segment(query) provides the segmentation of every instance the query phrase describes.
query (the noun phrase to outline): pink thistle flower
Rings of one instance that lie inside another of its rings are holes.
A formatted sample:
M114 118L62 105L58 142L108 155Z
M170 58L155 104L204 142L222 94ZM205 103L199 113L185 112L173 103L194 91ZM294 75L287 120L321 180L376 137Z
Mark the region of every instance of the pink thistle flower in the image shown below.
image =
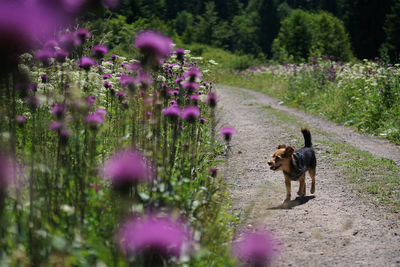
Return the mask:
M48 75L47 74L43 74L42 73L41 78L42 83L46 83L48 80Z
M59 121L64 116L67 111L67 109L66 105L62 104L53 103L51 111L52 115L56 117Z
M211 177L215 178L217 175L218 170L215 168L210 168L209 170Z
M95 112L95 113L100 115L104 118L106 117L107 113L106 109L102 108L98 108Z
M210 91L205 101L209 106L211 108L215 108L217 104L218 100L218 99L215 93L211 91Z
M89 96L87 99L87 105L90 107L94 104L96 97L97 96Z
M150 214L139 217L133 217L122 225L117 234L117 242L122 251L123 251L129 255L134 254L139 254L149 252L156 253L163 257L173 256L178 257L184 253L189 252L192 248L192 241L190 237L190 230L184 223L165 216L158 216L154 214Z
M219 133L224 136L225 141L229 142L231 139L231 138L236 132L233 128L229 127L225 127L221 129Z
M64 125L62 122L58 121L54 121L49 125L49 129L52 131L58 131L65 126Z
M79 41L80 43L84 43L85 40L90 38L91 36L90 32L86 29L85 28L81 28L77 30L74 33L74 34Z
M200 96L198 95L192 95L190 98L190 100L196 103L199 101L200 101Z
M199 119L201 124L205 124L205 123L207 120L203 117L202 117Z
M185 78L192 82L198 81L202 79L202 75L200 70L196 67L192 67L186 71L183 75Z
M54 54L54 56L57 62L62 63L64 63L66 58L67 56L68 58L69 53L66 51L62 49L57 50Z
M95 112L95 113L90 114L86 116L85 120L85 124L86 122L90 128L94 130L97 129L98 126L104 123L104 117L102 115Z
M112 74L110 73L106 73L102 75L103 80L104 79L108 79L112 77Z
M123 100L126 96L127 98L127 93L123 90L119 90L114 94L121 100Z
M137 48L145 55L146 59L150 61L145 63L155 64L158 65L161 60L170 55L171 51L172 41L168 38L161 34L153 31L143 31L138 33L136 37L135 46Z
M26 117L22 115L17 115L16 118L16 122L20 125L22 125L26 123Z
M173 120L177 119L179 117L180 111L179 107L177 106L170 106L172 107L167 107L163 109L163 114L167 117Z
M42 62L43 66L46 67L50 65L50 58L54 57L53 56L53 52L49 50L43 49L45 50L40 50L36 52L35 57Z
M93 55L97 58L103 58L105 54L109 53L108 52L108 48L106 46L102 45L96 45L95 47L94 45L93 51Z
M103 83L103 85L106 89L110 89L112 86L112 84L110 82L106 81Z
M241 261L255 267L258 266L267 266L272 260L275 254L275 244L272 237L269 232L261 231L256 231L252 232L245 232L234 242L233 247L233 252L237 257Z
M87 71L89 71L91 66L92 66L96 65L96 61L93 59L89 57L83 57L78 60L78 66L83 69Z
M120 83L122 87L129 87L134 85L134 80L132 76L124 74L121 74L120 79Z
M190 122L195 122L196 120L200 115L200 111L198 106L188 106L186 107L185 107L182 113L182 118L187 121Z
M76 47L78 47L81 43L80 39L77 38L74 34L70 33L66 33L59 36L59 44L60 48L69 52L73 51Z
M149 161L135 150L121 150L112 156L105 164L104 168L102 172L104 179L110 180L112 184L117 190L122 191L129 190L129 187L137 184L143 182L150 182L153 177L151 171L151 165Z
M136 87L145 88L149 87L152 83L153 82L151 78L147 72L143 70L141 70L137 73L139 74L134 78L134 83Z

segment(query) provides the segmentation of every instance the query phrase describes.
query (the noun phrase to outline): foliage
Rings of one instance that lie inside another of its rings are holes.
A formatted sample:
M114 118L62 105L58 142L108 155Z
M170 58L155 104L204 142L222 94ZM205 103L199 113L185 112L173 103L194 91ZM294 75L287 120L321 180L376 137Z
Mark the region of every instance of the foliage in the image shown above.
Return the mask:
M288 57L293 56L293 61L298 62L304 61L311 55L332 55L339 60L348 61L352 58L349 39L343 24L340 20L325 12L321 12L317 14L313 14L302 10L294 10L282 22L281 28L277 38L274 41L272 51L273 49L274 59L281 61L285 61Z
M0 265L41 266L82 266L111 265L117 266L140 265L146 266L146 256L128 255L118 250L119 244L115 244L116 230L126 217L157 211L163 214L170 214L188 223L195 248L192 257L172 258L163 259L163 267L186 263L195 266L209 266L213 264L231 266L235 264L229 249L233 233L230 223L236 219L228 212L225 188L220 175L212 176L209 169L217 164L215 157L224 147L215 141L215 114L204 100L207 93L213 90L213 85L196 77L195 82L203 93L198 100L189 100L194 93L176 79L182 77L185 83L191 66L199 66L201 60L190 55L189 51L185 51L185 63L174 54L158 67L159 58L152 64L142 53L136 52L138 60L109 54L92 63L97 65L83 69L78 66L78 58L85 55L91 56L94 39L105 39L92 33L91 39L75 49L65 61L58 63L53 60L51 66L43 65L30 54L23 54L18 72L0 82L0 153L13 153L21 170L13 172L20 181L20 185L8 189L6 197L0 189L0 201L5 200L5 205L0 205ZM135 184L118 187L111 181L103 178L108 159L119 150L134 148L148 162L152 179L146 184ZM163 108L174 104L182 108L189 106L198 106L204 119L187 120L183 117L170 118L163 114ZM203 78L207 79L207 69L212 63L203 62ZM129 29L136 30L149 22L139 21ZM110 26L120 23L124 19L116 18ZM17 120L18 116L24 116L24 121ZM115 40L109 39L110 44L117 44ZM18 85L14 91L13 84Z
M387 64L379 60L373 61L366 60L360 63L343 63L326 57L320 58L312 58L311 63L291 64L280 65L276 64L271 64L260 67L253 67L245 72L239 73L234 77L226 72L221 73L217 75L217 80L221 83L249 88L265 92L279 98L285 103L304 109L304 110L353 127L361 131L381 136L400 144L400 125L398 119L400 115L400 92L399 65Z

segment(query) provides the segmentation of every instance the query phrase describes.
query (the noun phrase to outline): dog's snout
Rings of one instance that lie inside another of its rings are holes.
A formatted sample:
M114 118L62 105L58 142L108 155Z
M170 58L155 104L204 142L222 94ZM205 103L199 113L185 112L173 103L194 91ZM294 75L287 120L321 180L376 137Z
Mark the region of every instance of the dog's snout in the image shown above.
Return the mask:
M272 164L272 162L270 161L268 161L268 165L271 166Z

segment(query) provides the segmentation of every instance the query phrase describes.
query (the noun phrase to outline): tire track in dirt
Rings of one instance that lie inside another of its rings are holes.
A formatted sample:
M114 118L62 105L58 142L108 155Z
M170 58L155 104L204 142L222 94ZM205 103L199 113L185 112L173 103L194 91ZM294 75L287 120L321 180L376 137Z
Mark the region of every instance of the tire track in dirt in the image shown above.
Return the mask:
M241 227L252 228L266 225L275 233L280 244L280 254L274 262L274 266L400 266L400 231L398 215L390 213L365 201L352 192L351 187L340 174L341 170L335 169L323 145L317 144L315 140L325 140L326 136L317 131L311 131L318 162L317 167L316 189L315 198L306 198L306 202L289 209L279 209L286 194L282 172L271 172L267 165L267 160L278 144L293 144L302 138L299 125L304 125L327 133L335 140L347 143L380 157L384 157L394 160L400 167L400 151L398 147L384 140L356 133L349 129L293 109L278 105L277 100L260 93L233 87L217 86L217 93L220 98L220 105L219 117L221 126L228 125L234 127L237 132L232 141L232 154L227 165L221 166L231 195L233 212L241 213L243 219ZM276 117L267 113L265 106L290 114L294 121L281 121ZM299 185L295 181L292 185L292 199L294 198ZM307 196L310 189L310 180L307 174Z

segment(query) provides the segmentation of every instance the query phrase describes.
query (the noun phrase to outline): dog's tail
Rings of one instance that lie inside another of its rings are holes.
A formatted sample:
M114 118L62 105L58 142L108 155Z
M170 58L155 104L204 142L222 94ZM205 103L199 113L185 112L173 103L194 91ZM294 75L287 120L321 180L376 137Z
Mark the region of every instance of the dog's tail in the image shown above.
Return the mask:
M311 134L309 130L305 127L303 127L302 126L301 131L304 137L305 143L305 147L312 147Z

